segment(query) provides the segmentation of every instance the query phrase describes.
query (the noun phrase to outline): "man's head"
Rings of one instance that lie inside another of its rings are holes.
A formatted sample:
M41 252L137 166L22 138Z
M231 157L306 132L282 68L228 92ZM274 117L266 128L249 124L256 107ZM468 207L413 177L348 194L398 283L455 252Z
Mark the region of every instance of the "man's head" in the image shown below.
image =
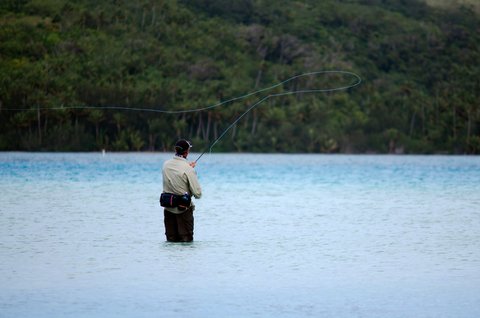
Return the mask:
M189 150L192 146L190 142L184 139L181 139L176 142L175 147L176 155L182 156L186 158L189 152Z

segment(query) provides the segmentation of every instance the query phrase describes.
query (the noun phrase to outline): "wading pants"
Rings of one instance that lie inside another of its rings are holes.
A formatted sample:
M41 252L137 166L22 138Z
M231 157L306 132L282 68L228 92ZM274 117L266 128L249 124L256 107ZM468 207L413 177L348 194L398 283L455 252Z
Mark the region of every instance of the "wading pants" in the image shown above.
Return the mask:
M193 241L194 220L193 213L194 207L191 207L184 212L180 214L175 214L168 211L164 209L164 215L165 233L167 241L172 242L189 242Z

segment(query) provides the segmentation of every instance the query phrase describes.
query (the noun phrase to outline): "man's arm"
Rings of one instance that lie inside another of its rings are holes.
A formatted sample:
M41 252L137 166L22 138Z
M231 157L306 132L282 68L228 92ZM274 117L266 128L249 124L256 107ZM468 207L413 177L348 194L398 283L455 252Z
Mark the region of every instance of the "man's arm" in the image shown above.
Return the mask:
M200 199L200 198L202 194L201 187L199 183L197 175L194 169L192 167L187 173L187 175L189 183L190 190L192 194L195 198Z

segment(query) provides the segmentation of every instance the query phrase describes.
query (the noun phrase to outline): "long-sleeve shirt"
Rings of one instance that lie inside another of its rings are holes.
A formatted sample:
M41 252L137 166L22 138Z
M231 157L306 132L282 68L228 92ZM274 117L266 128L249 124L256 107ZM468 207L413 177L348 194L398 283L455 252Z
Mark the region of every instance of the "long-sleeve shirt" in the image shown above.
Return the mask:
M163 192L181 195L188 193L198 199L200 198L202 194L201 189L196 172L189 164L185 158L177 156L169 160L164 163L162 172L163 176ZM179 214L183 212L178 210L178 208L166 208L166 210L176 214Z

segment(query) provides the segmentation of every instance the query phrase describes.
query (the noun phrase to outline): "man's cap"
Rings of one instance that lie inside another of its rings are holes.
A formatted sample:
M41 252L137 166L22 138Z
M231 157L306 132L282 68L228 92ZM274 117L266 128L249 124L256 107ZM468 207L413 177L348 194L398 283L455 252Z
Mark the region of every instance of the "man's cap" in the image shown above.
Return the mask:
M175 145L175 149L177 153L181 153L185 152L190 148L192 147L192 144L188 141L184 139L181 139L177 141Z

